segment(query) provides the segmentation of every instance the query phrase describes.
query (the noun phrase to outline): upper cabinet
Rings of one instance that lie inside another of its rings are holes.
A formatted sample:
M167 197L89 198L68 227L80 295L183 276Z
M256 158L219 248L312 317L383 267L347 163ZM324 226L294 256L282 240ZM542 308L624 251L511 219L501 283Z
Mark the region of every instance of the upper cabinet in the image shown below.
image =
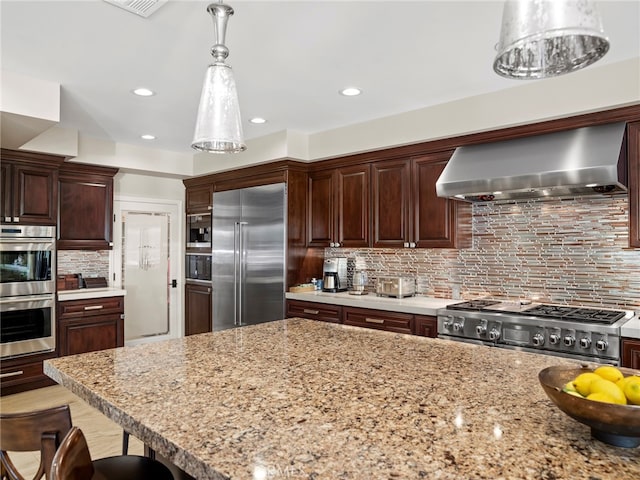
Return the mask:
M373 247L386 247L393 248L407 246L412 242L411 235L411 176L410 162L406 159L393 160L375 162L372 167L373 215Z
M60 167L59 178L59 210L58 235L58 249L80 249L97 250L110 249L112 245L113 187L113 177L117 173L117 169L69 163Z
M448 151L410 158L377 162L373 164L373 247L409 248L462 248L470 246L470 225L463 225L464 222L470 222L470 205L437 196L435 184L452 153Z
M640 248L640 122L632 122L627 125L627 136L628 172L629 176L628 180L629 210L629 247Z
M192 186L188 186L186 189L186 212L195 214L208 212L212 210L213 188L212 182L211 184Z
M412 158L411 163L412 174L413 240L416 247L425 248L467 248L471 246L471 205L465 202L438 197L436 193L436 183L454 151L448 151Z
M1 154L1 181L2 191L0 208L2 216L0 220L4 223L43 225L56 225L58 189L58 166L64 162L64 157L26 152L8 150L2 149Z
M366 164L320 171L310 173L308 179L308 215L307 219L308 231L308 247L369 247L370 211L370 166Z

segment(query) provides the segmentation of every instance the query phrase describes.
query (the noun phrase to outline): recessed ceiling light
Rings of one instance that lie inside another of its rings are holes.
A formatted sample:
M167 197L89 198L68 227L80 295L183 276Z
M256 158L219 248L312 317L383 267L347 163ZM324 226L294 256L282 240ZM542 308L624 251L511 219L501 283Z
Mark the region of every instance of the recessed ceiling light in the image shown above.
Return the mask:
M356 96L361 94L362 92L359 88L353 87L349 87L340 91L340 94L346 96Z
M585 187L595 187L598 185L595 183L589 183L591 184L586 184Z
M141 138L147 140L153 140L157 138L153 135L147 134L143 134L145 135L141 135Z
M249 120L250 123L257 124L263 124L267 122L267 120L261 117L254 117Z
M151 96L155 95L155 92L149 89L145 88L137 88L132 91L135 95L142 96Z

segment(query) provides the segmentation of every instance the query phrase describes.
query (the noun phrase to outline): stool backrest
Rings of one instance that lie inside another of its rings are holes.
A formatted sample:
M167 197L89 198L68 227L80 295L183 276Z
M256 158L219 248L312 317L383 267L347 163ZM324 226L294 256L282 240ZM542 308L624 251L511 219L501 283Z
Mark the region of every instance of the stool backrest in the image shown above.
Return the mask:
M0 414L0 462L1 478L21 480L24 478L17 470L10 458L8 452L40 451L40 463L37 471L33 479L38 480L44 475L46 479L50 479L51 467L54 455L63 438L67 435L72 426L70 410L68 405L61 406L37 411L14 413L6 413Z
M91 479L94 473L91 457L86 440L81 430L77 427L72 427L55 454L52 464L51 480L84 480Z

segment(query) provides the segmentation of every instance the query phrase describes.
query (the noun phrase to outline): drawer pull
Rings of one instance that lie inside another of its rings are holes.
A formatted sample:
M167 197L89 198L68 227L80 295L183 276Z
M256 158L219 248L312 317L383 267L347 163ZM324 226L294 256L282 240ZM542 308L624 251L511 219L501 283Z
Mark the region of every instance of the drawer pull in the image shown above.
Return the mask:
M385 320L384 319L370 318L366 317L365 320L367 323L384 324Z
M85 311L92 310L100 310L104 308L104 305L96 305L92 306L85 306L84 309Z
M307 309L305 308L303 311L304 313L316 315L319 314L319 310L315 310Z
M5 378L23 375L24 373L24 371L20 370L19 371L11 372L0 374L0 378Z

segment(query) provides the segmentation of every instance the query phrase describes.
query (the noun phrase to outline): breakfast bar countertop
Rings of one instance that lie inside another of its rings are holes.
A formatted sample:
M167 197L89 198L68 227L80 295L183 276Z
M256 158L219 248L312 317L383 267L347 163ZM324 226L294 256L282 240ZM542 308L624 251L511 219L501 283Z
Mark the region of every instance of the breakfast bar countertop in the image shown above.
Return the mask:
M588 427L563 414L546 396L537 379L538 372L548 366L575 362L554 357L295 318L178 339L45 360L44 372L190 474L200 479L358 479L389 478L412 479L528 479L581 478L607 479L640 478L640 450L609 446L592 438Z

